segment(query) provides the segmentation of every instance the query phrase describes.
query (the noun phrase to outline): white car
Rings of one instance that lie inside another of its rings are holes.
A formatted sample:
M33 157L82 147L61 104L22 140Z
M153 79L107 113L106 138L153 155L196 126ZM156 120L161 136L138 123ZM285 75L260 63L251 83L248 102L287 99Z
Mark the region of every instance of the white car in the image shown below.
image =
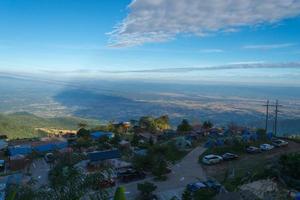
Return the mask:
M275 147L273 145L267 144L261 144L260 147L261 150L264 151L268 151L273 149Z
M272 141L272 144L277 147L281 147L289 145L288 144L288 142L280 139L276 139Z
M202 162L206 164L215 164L220 162L224 159L220 156L211 154L209 155L207 155L203 157Z

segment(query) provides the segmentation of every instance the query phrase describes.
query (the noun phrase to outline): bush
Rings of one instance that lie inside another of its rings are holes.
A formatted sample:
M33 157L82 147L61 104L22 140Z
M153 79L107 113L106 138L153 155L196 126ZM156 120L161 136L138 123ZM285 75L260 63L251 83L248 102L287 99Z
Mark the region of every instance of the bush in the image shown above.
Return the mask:
M202 189L198 191L194 194L194 199L197 200L208 200L213 199L216 194L217 194L214 190L205 188L203 189Z

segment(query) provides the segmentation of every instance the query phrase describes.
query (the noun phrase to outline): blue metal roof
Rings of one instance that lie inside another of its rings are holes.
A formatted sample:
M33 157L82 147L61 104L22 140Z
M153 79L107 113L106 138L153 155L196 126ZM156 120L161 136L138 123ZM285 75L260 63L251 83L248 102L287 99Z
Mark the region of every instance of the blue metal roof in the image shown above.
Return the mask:
M100 161L104 160L120 158L121 156L120 152L118 151L120 150L112 150L108 151L99 151L88 153L88 158L92 161Z
M96 131L96 132L91 133L92 140L93 139L98 139L104 137L112 138L113 137L113 133L111 132Z
M20 145L16 146L12 146L8 147L9 155L12 156L20 154L22 155L26 155L31 153L32 151L32 147L29 145Z

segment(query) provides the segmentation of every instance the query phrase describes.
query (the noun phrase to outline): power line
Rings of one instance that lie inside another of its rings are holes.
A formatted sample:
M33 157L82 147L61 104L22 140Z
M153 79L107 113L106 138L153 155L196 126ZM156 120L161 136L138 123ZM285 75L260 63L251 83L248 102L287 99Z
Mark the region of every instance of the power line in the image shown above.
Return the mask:
M278 108L279 107L283 106L279 104L277 99L275 103L276 104L270 104L269 100L266 101L268 102L264 105L266 108L266 114L265 125L265 129L266 133L268 132L268 128L269 116L269 108L271 107L275 107L275 114L273 127L273 131L276 137L277 133L278 119L278 113L280 112Z

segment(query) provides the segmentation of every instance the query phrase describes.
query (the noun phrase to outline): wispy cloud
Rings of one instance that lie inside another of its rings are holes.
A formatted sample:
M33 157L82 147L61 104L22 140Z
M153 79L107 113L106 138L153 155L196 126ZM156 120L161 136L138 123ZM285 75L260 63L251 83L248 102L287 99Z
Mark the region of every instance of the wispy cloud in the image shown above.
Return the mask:
M117 74L128 73L183 73L197 71L210 71L229 70L250 69L300 69L300 62L278 63L267 63L261 62L255 61L257 62L238 62L230 64L217 66L197 67L193 67L171 68L150 69L140 70L132 70L122 71L114 70L108 71L102 70L98 72L107 73L113 73Z
M282 43L280 44L267 44L251 45L247 45L242 48L247 49L259 49L264 50L273 49L277 49L291 47L297 45L294 43Z
M199 53L222 53L225 51L221 49L203 49L199 51L201 52Z
M296 0L232 0L228 1L222 0L180 0L176 1L172 0L133 0L128 7L129 13L125 19L115 26L114 30L109 33L110 39L109 45L113 47L125 47L139 45L152 42L161 42L171 40L179 34L189 34L201 37L211 33L219 32L227 32L236 31L240 28L246 26L256 26L262 24L273 24L283 19L294 17L300 15L300 1Z

